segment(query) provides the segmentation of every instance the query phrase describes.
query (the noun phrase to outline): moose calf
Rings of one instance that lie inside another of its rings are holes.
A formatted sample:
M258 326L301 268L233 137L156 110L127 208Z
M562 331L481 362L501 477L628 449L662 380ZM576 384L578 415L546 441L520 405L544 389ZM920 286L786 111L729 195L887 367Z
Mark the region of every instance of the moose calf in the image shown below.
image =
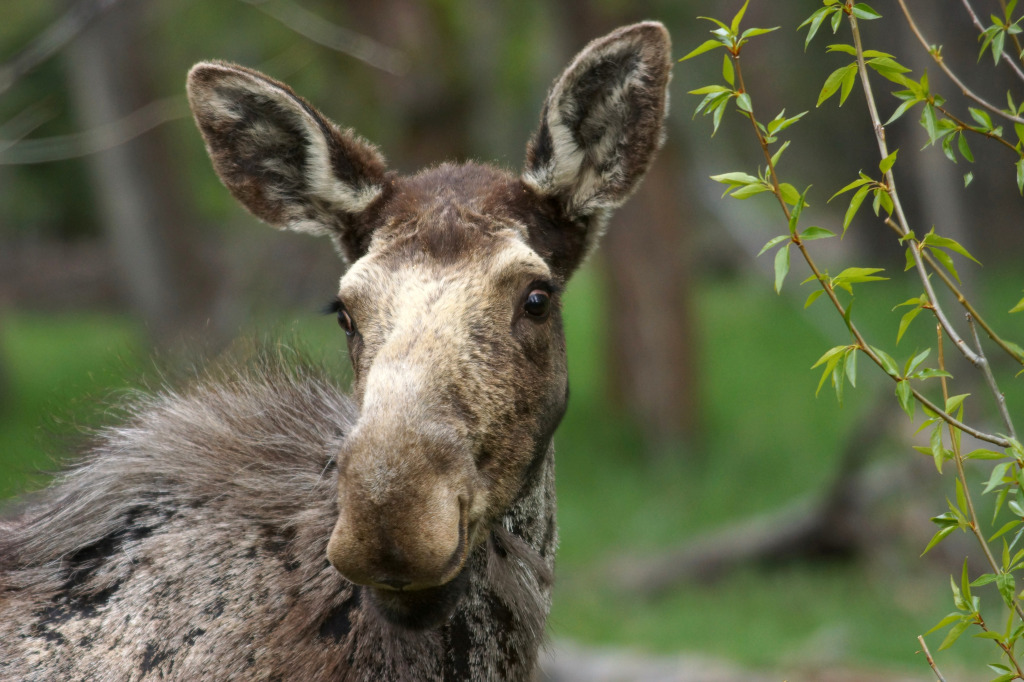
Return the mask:
M619 29L587 46L552 85L519 177L485 164L439 165L406 178L389 171L376 147L336 126L287 86L253 70L222 62L199 63L188 75L189 102L215 168L227 188L253 214L273 226L331 237L346 267L333 308L346 337L354 373L351 397L343 396L320 371L266 355L245 367L214 372L185 389L136 400L126 424L103 431L82 460L0 526L0 680L525 680L532 676L548 613L556 533L552 435L567 405L567 369L559 300L566 281L598 241L610 213L634 191L662 140L670 69L670 40L662 24L646 22Z

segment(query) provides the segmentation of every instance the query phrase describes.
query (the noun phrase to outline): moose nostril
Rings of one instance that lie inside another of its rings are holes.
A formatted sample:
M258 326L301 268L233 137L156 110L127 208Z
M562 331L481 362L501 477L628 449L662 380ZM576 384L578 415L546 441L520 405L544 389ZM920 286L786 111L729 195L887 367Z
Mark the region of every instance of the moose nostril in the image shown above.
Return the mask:
M383 578L376 581L382 584L388 586L394 589L399 590L411 584L410 580L395 578Z

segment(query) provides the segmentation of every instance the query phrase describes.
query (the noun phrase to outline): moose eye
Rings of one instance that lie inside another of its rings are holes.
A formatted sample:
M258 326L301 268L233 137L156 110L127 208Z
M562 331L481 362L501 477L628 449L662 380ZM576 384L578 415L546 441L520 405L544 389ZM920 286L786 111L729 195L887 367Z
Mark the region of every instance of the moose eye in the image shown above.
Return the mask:
M545 318L549 314L551 303L551 293L542 289L533 289L529 294L523 306L525 313L531 317L539 319Z
M343 304L340 300L332 300L326 307L324 312L328 313L332 312L336 313L339 326L344 330L347 336L352 336L355 332L355 323Z

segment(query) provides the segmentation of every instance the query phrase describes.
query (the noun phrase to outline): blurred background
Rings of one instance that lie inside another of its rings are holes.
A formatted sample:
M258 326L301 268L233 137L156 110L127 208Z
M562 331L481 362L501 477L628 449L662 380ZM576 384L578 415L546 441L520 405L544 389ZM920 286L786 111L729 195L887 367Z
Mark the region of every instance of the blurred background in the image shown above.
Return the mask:
M806 268L796 262L781 296L773 292L770 256L754 258L764 241L786 230L771 200L725 201L709 174L756 169L761 156L746 120L729 111L713 141L709 118L690 118L698 100L686 91L720 80L720 51L675 66L668 143L636 196L616 215L602 249L575 278L565 299L573 400L557 437L561 543L548 668L551 678L682 679L896 680L932 678L915 639L952 609L947 577L975 547L958 535L919 559L953 483L909 447L922 440L891 397L892 386L867 368L840 404L809 368L827 348L847 341L843 325L822 302L804 312ZM409 171L447 159L480 159L517 170L548 85L585 42L627 22L658 18L671 30L677 58L702 43L712 25L696 16L732 17L740 0L428 0L40 0L4 3L0 33L0 501L40 485L89 428L117 418L105 408L134 387L158 385L167 367L199 362L247 336L272 335L298 342L347 377L343 340L334 321L317 311L335 292L340 266L328 242L272 231L236 206L213 173L184 101L184 75L197 60L215 58L246 64L287 82L332 118L378 144L396 170ZM806 222L839 230L846 204L825 200L862 170L877 169L877 151L858 91L838 110L835 100L815 109L820 83L848 57L823 52L832 38L824 28L806 52L796 27L820 4L752 1L744 25L780 28L743 52L744 77L760 117L808 110L782 163L783 180L812 188ZM1022 295L1023 203L1005 150L971 139L977 163L953 165L926 141L913 113L887 128L891 148L899 148L901 193L918 235L932 227L964 244L985 266L961 265L964 285L1006 337L1024 344L1024 317L1004 314ZM911 4L924 31L975 90L1001 105L1009 82L977 53L976 35L959 1L917 0ZM896 347L897 303L920 293L920 285L898 280L862 288L855 313L869 338L902 361L934 340L934 329L922 319ZM883 267L895 276L903 269L903 251L865 205L843 241L814 242L823 265ZM867 47L893 52L917 72L930 65L893 2L877 2L886 20L863 24ZM994 657L989 645L965 641L937 658L946 671L969 670ZM1012 366L995 357L1012 410L1024 396ZM966 371L953 392L985 392ZM899 104L877 83L883 119ZM932 87L952 98L956 89L936 71ZM981 14L997 11L997 1L977 0Z

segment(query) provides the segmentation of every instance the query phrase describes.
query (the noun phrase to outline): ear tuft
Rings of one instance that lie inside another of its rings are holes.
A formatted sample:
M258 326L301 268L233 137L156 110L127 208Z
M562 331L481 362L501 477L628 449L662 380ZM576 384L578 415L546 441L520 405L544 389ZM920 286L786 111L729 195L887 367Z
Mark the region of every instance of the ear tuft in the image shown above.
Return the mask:
M667 87L671 72L669 33L661 23L644 22L621 28L592 42L581 51L552 86L542 111L540 126L529 144L523 181L541 195L555 198L567 219L588 222L587 251L596 243L608 215L631 195L646 172L664 137L663 126L668 104Z
M286 85L253 70L223 62L201 62L191 69L187 82L189 102L217 174L239 202L260 219L276 227L317 234L332 234L349 261L358 257L365 235L357 235L359 218L385 191L387 172L383 158L374 147L351 132L342 131Z

